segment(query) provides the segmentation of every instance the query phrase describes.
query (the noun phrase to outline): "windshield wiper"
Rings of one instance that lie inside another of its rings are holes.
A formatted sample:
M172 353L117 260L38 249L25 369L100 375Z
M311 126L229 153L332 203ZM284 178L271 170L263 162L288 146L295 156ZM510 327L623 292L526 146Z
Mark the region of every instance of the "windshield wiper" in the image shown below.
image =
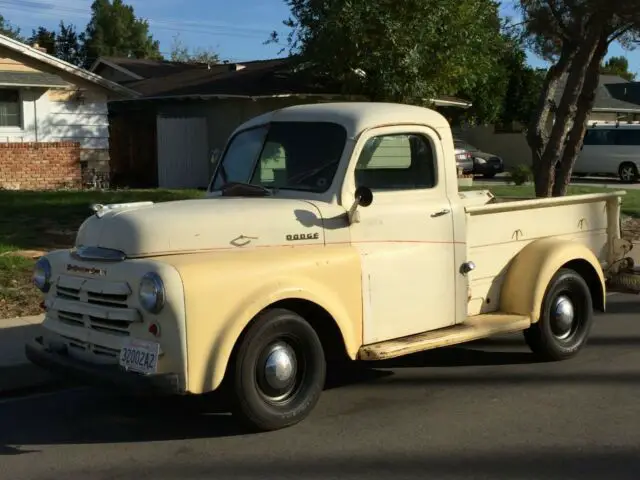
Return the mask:
M272 190L271 190L266 187L249 183L241 182L227 182L219 189L222 196L269 196L273 194Z

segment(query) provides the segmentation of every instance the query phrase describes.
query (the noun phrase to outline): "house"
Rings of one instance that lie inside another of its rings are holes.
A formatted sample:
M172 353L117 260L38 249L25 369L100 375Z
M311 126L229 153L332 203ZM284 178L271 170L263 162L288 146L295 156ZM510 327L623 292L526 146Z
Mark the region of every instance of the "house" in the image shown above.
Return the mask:
M254 116L291 105L316 102L355 100L361 97L348 97L340 93L340 87L325 79L321 81L307 70L299 70L292 66L291 59L271 59L238 63L204 64L179 64L174 62L110 58L100 58L94 64L90 70L137 92L140 96L134 99L112 101L109 105L111 120L111 157L112 183L136 187L185 188L205 188L213 172L212 153L223 149L230 134L243 122ZM471 103L455 98L439 98L435 103L442 108L468 108Z
M640 82L631 82L621 77L613 75L601 75L593 108L589 118L590 121L635 121L640 120ZM559 85L555 95L556 104L559 104L566 84L566 75Z
M601 75L593 108L588 122L601 121L615 122L640 121L640 82L630 82L618 76L612 75ZM501 156L507 169L521 164L532 165L532 156L523 131L502 132L492 125L458 130L457 134L479 149ZM556 91L555 99L556 105L560 103L566 83L566 75L560 82Z
M65 186L80 186L83 169L106 170L109 164L109 145L108 102L140 96L134 91L49 55L36 45L29 46L0 34L0 189L47 189Z

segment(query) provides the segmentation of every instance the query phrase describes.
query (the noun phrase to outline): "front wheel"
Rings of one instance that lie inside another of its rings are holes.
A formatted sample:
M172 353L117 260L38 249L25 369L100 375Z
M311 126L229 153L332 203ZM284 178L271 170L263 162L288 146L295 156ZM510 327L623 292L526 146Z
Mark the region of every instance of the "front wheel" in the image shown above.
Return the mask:
M549 361L565 360L576 355L586 343L593 321L593 309L591 293L588 286L583 277L573 270L564 268L558 271L549 284L544 297L539 321L524 331L525 340L532 351L543 359Z
M235 413L252 428L262 431L278 430L295 424L306 418L314 408L324 387L326 372L326 364L322 344L314 329L300 316L293 312L283 309L270 309L260 314L241 341L232 368Z

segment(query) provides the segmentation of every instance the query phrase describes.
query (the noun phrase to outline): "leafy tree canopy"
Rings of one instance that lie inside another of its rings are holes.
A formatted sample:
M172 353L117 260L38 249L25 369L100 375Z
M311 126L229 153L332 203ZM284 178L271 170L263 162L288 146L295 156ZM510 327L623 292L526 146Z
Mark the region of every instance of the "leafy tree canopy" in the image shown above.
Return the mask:
M0 34L4 35L19 41L24 41L24 38L22 37L20 28L13 25L0 14Z
M291 11L291 17L283 23L291 29L285 41L285 48L304 62L342 86L344 93L366 94L373 100L383 100L422 105L439 96L466 94L475 104L474 115L491 122L499 114L502 101L499 91L507 85L499 72L506 46L505 38L502 34L497 0L469 0L465 1L437 0L370 0L366 2L347 0L285 0ZM279 34L274 31L271 42L280 42Z
M85 66L89 67L99 56L110 56L136 58L161 59L163 58L159 50L159 44L149 32L149 25L146 20L136 17L132 6L127 5L121 0L94 0L91 6L92 16L82 36L83 50Z
M621 55L617 57L611 57L601 66L600 71L601 74L617 75L629 81L634 81L636 78L636 74L629 71L629 64L627 59Z
M177 62L188 63L216 64L220 62L220 56L212 49L198 48L190 50L180 39L178 34L173 39L170 56L171 61Z

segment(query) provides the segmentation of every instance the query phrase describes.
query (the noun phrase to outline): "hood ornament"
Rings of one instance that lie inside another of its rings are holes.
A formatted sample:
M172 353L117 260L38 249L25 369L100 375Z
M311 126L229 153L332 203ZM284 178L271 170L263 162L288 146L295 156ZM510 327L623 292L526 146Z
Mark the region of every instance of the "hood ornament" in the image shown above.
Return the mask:
M146 206L150 206L155 203L151 201L141 201L139 202L122 203L112 204L102 204L96 203L91 205L90 208L98 218L102 218L108 211L115 210L122 210L139 207Z

